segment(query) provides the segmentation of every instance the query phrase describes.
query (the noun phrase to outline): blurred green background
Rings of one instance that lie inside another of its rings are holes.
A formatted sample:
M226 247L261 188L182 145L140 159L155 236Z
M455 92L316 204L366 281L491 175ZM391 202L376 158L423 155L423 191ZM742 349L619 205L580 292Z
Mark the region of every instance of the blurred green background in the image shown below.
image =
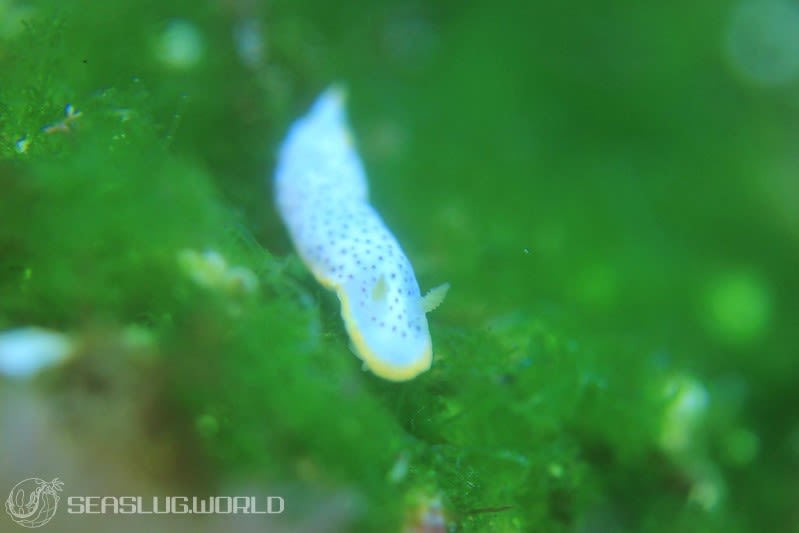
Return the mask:
M140 357L141 348L120 348L120 331L143 331L153 360L142 396L159 407L141 414L176 450L192 449L184 467L155 482L214 490L243 482L296 492L297 509L318 509L342 492L357 495L327 530L428 531L439 514L449 531L799 531L799 397L797 299L799 290L799 3L784 0L643 5L638 2L289 1L223 0L157 2L0 0L0 329L37 324L78 338L80 356L36 385L45 398L73 397L77 412L91 412L88 402L129 402L129 387L116 385ZM353 130L370 178L371 198L413 263L423 291L446 280L453 286L447 299L429 318L436 356L432 371L407 384L388 384L364 372L349 352L335 297L318 287L298 261L272 204L270 181L277 148L289 125L333 81L347 84ZM255 273L259 286L245 295L198 286L176 258L182 249L212 250ZM102 400L80 393L97 365L114 394ZM315 530L290 511L270 527ZM20 421L11 416L0 428L7 436ZM125 455L131 469L147 468Z

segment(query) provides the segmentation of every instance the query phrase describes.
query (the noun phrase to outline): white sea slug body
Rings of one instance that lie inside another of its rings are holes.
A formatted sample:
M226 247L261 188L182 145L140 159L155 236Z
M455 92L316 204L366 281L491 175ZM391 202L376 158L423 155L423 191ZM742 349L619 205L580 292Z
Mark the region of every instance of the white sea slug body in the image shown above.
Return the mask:
M397 241L373 207L369 204L367 179L348 126L343 92L331 87L320 96L307 114L293 124L280 150L274 180L276 205L299 255L321 284L336 291L341 303L341 313L354 350L372 372L385 379L396 381L408 380L429 369L432 361L432 346L425 313L440 303L447 287L435 290L423 299L410 263Z

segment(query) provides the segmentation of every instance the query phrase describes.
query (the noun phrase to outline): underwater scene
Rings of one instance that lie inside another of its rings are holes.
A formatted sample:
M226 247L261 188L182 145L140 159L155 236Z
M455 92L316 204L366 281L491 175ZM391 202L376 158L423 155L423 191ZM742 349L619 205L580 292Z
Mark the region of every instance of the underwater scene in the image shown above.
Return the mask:
M795 0L710 0L698 3L366 0L0 0L0 531L125 532L700 532L799 531L799 3Z

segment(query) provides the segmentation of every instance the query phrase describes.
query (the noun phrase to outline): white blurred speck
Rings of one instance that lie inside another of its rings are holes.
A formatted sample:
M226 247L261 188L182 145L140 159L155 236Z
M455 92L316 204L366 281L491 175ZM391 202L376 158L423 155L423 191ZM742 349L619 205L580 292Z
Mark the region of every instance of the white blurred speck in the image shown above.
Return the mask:
M689 495L689 501L697 505L705 511L712 511L718 506L722 499L724 492L724 485L723 481L717 473L713 472L698 478L692 485Z
M30 377L44 369L55 365L62 361L69 355L73 348L72 343L66 335L34 327L28 327L0 332L0 375L5 375L12 378L22 379Z
M791 82L799 78L799 7L792 2L785 0L744 0L733 8L728 25L724 44L727 61L740 77L753 84L764 86L780 86Z
M265 42L259 25L257 20L251 18L242 20L234 29L234 39L237 51L242 62L248 67L254 69L260 66L264 63L265 53Z
M391 483L395 484L399 483L405 479L408 473L409 467L409 458L408 454L403 452L399 456L388 474L388 479Z
M664 415L661 428L660 441L661 448L665 451L672 454L678 454L690 451L694 444L694 438L701 421L705 416L709 400L709 394L703 383L691 376L682 375L669 378L664 385L664 395L668 402Z
M181 19L175 19L170 22L159 37L157 45L157 55L159 60L167 66L182 70L191 68L197 65L202 58L205 47L204 40L198 28L191 22Z
M178 263L187 275L196 283L201 286L212 289L218 289L233 293L254 293L258 287L258 280L254 273L244 266L230 266L222 255L214 250L208 250L202 253L192 250L182 250L177 255Z

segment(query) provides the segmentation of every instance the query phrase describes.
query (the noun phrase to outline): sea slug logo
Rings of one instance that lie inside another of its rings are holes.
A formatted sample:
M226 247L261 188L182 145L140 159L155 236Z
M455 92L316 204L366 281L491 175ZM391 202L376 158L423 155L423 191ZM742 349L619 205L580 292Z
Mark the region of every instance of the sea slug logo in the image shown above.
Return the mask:
M217 514L279 515L284 512L285 504L283 497L277 496L204 496L176 496L162 495L149 497L128 495L117 496L113 495L75 495L66 497L66 515L101 515L105 514L131 515L192 514L196 515ZM57 478L49 482L39 478L29 478L15 484L5 502L6 511L13 521L25 528L38 528L48 523L56 513L64 483Z
M47 524L55 515L60 498L58 494L62 489L63 483L56 478L49 482L39 478L27 478L13 487L5 503L5 509L14 522L28 528L36 528Z

